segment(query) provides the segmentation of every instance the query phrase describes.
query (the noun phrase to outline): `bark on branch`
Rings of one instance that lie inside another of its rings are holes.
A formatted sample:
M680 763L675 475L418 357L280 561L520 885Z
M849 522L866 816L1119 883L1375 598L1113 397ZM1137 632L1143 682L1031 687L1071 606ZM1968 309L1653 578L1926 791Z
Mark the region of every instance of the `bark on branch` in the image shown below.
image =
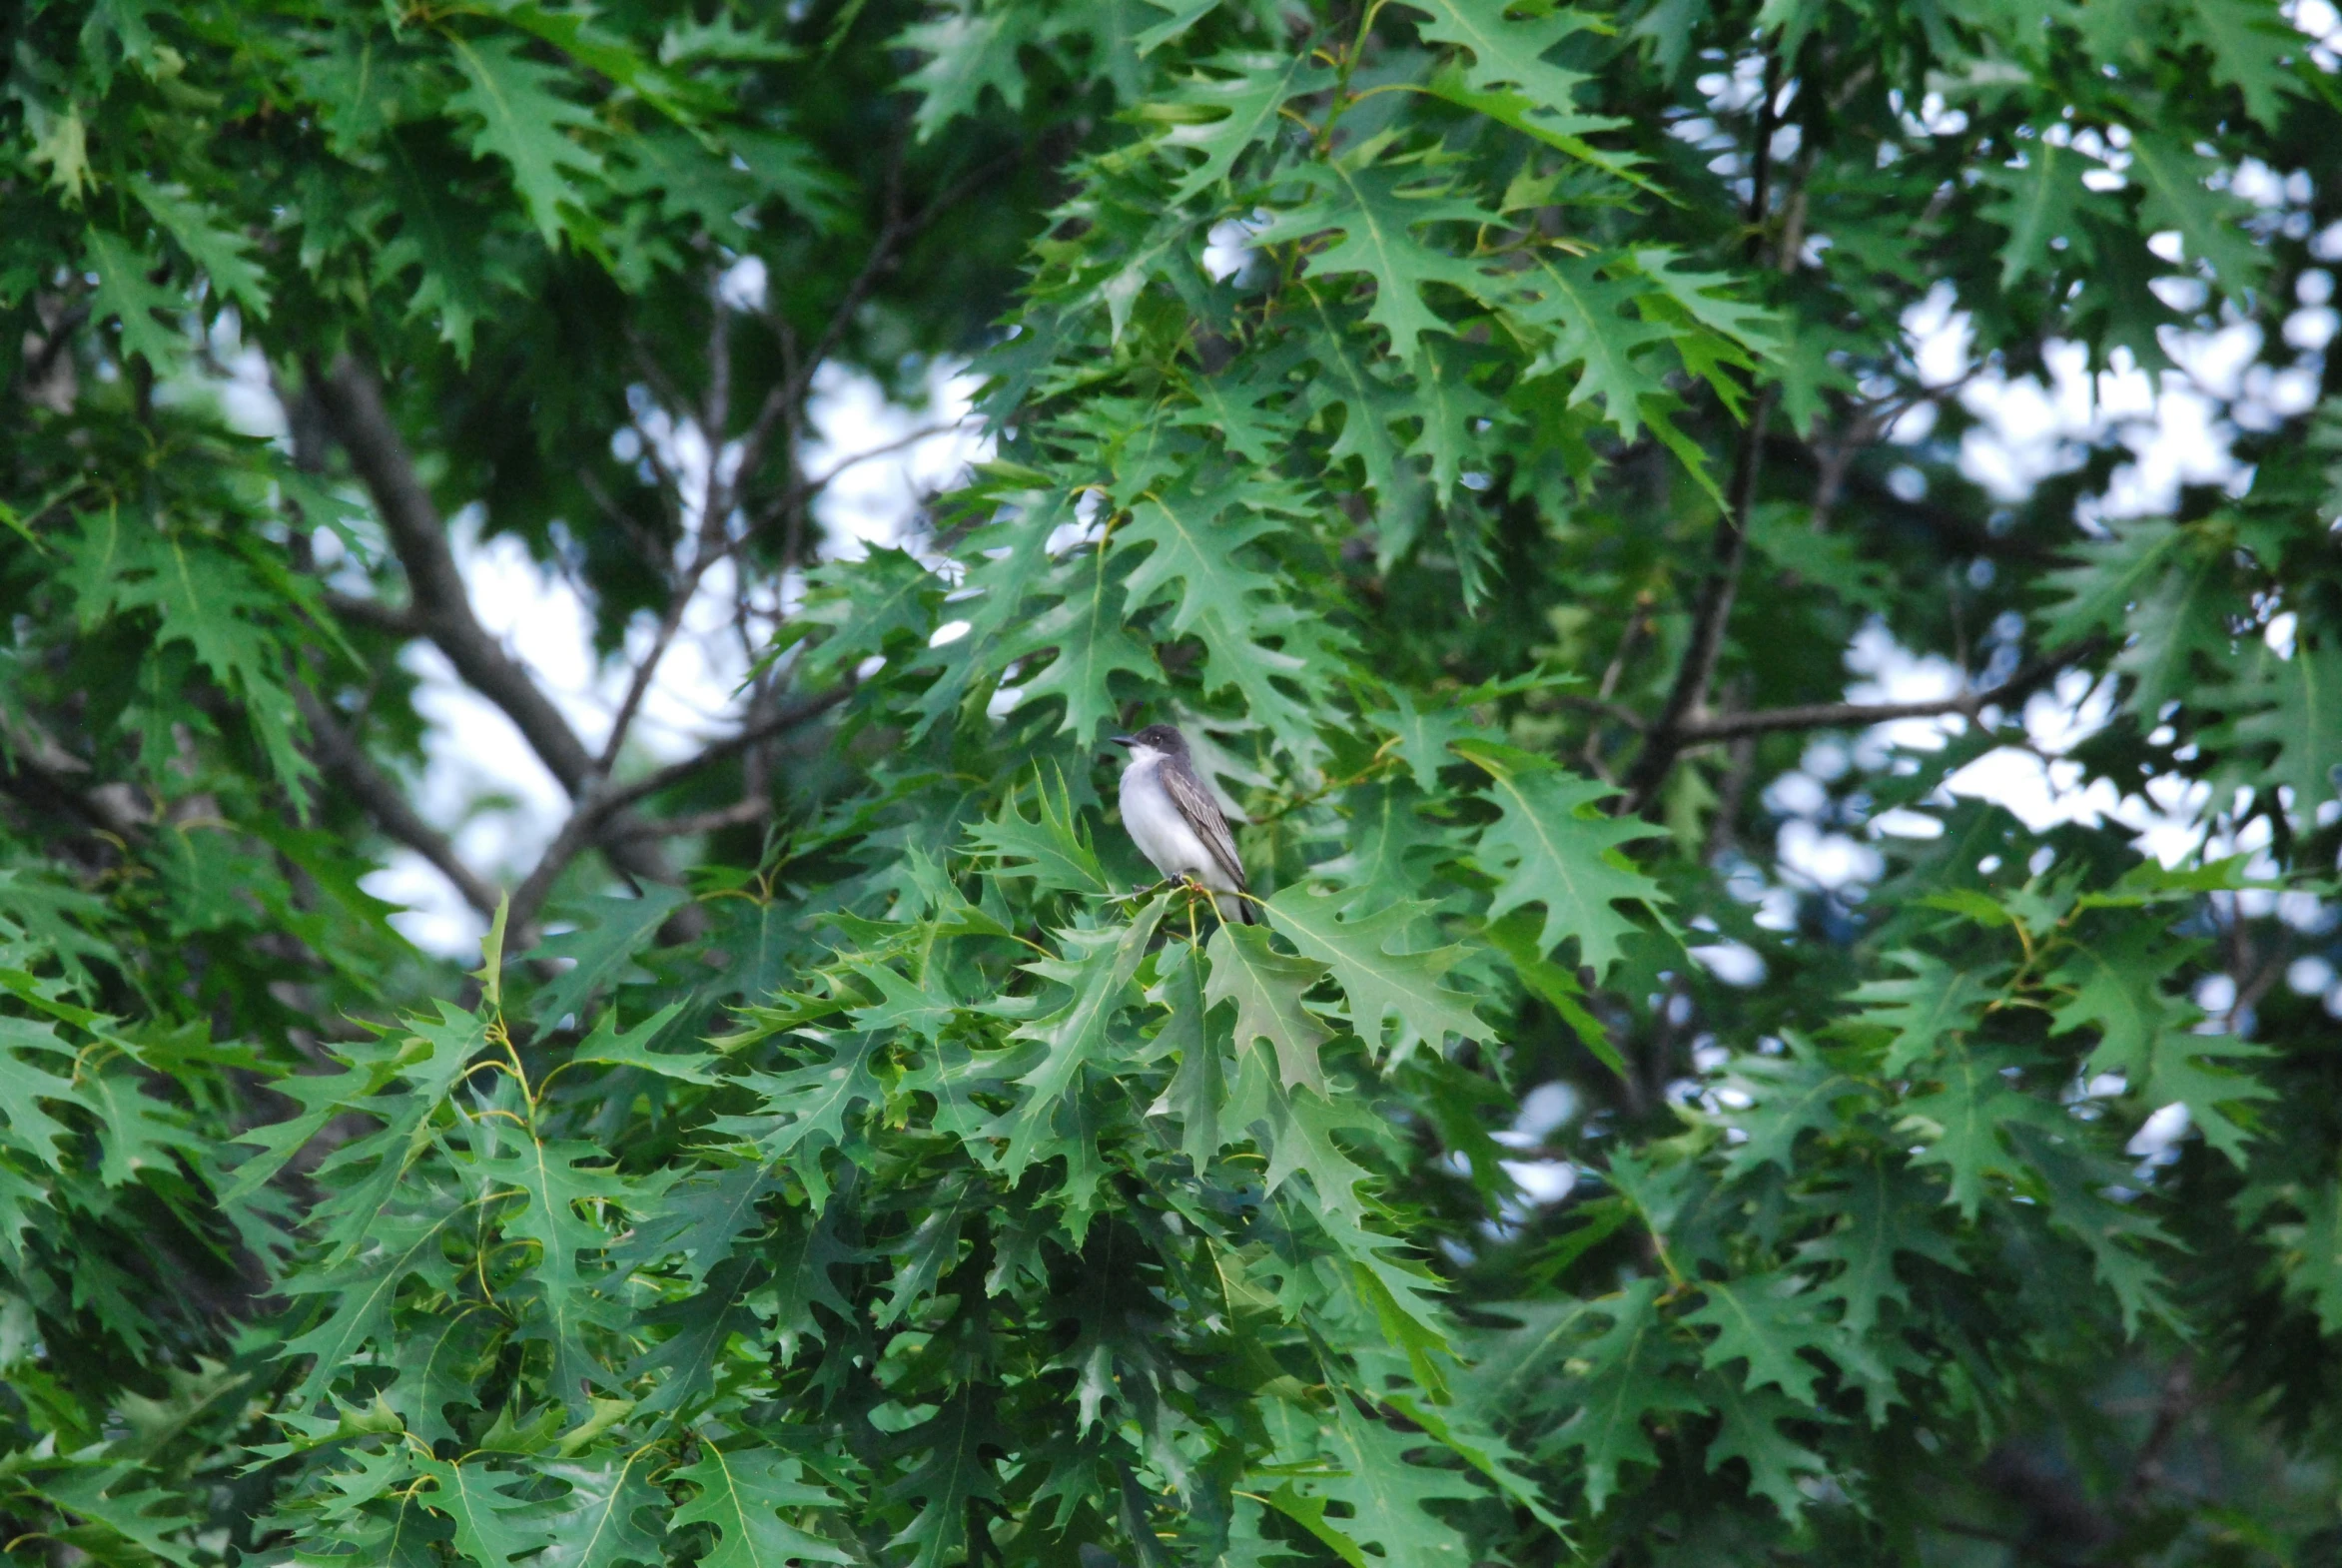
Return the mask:
M580 801L596 776L593 756L531 676L478 621L447 540L445 528L385 405L374 376L347 356L316 382L319 393L337 435L369 491L409 583L409 617L418 631L443 651L462 679L503 711L563 788ZM606 851L620 870L632 876L670 883L675 875L656 843L640 838L613 838Z
M473 909L492 919L498 894L458 858L449 839L422 819L393 780L384 773L309 689L296 686L293 693L311 737L310 751L321 767L365 810L384 834L417 852L445 877Z
M1824 703L1709 716L1680 725L1676 732L1678 747L1779 731L1861 727L1901 719L1960 714L1972 720L1986 707L2003 707L2031 693L2061 671L2081 661L2103 644L2092 639L2026 664L1999 685L1940 699L1900 703Z

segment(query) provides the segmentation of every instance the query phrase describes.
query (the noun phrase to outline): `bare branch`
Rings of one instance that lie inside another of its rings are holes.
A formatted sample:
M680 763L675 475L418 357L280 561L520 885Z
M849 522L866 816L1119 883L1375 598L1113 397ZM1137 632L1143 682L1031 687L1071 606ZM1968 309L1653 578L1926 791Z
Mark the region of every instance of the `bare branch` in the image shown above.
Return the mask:
M688 836L759 821L770 815L771 807L769 796L749 795L729 806L680 818L631 821L624 830L628 836L675 837Z
M606 742L595 762L595 777L606 777L620 752L637 712L708 566L712 564L704 534L691 565L673 590L648 650L633 670L626 690L614 715Z
M1551 699L1562 705L1599 716L1621 724L1639 732L1647 729L1646 721L1641 715L1625 705L1595 697L1566 692L1551 693Z
M1665 706L1648 728L1644 743L1625 777L1626 796L1620 808L1621 815L1639 814L1649 806L1682 748L1684 726L1703 708L1718 666L1744 563L1768 421L1778 389L1770 388L1761 395L1739 442L1728 503L1718 522L1712 548L1712 563L1700 589L1690 641Z
M403 638L412 638L426 635L420 619L411 609L385 604L380 601L328 590L324 595L325 601L337 618L347 622L370 626Z
M711 274L709 284L711 316L708 350L708 383L701 420L711 451L718 459L730 419L731 375L730 335L733 313L723 297L720 272Z
M574 857L598 839L608 842L613 861L624 851L650 848L650 838L664 829L639 827L624 815L631 806L763 741L808 722L843 702L853 691L850 683L791 706L706 746L698 753L621 787L599 780L577 802L570 818L511 897L509 922L515 932L530 925L558 877Z
M707 745L699 753L658 769L628 785L610 790L604 798L606 812L627 808L755 745L799 727L838 706L852 695L854 687L849 683L794 704Z
M2104 644L2093 638L2027 664L1997 686L1941 699L1902 703L1824 703L1718 715L1679 725L1675 734L1681 746L1779 731L1830 728L1858 728L1892 720L1959 714L1974 720L1984 707L2004 707L2042 685L2060 671L2084 660Z
M361 806L387 836L419 853L450 882L473 909L492 919L498 894L459 859L447 837L435 830L416 813L396 784L380 770L310 689L295 685L294 696L311 735L310 750L323 769Z
M409 583L410 611L420 631L445 653L460 677L504 712L571 797L579 799L597 775L592 755L526 670L480 625L447 541L445 528L385 405L373 375L347 356L328 375L314 378L327 412L372 498ZM672 882L673 872L654 843L622 840L611 845L611 858L627 875Z
M820 475L793 483L765 514L767 518L807 502L850 469L896 452L932 437L966 429L968 420L941 421L918 427L899 437L842 459Z

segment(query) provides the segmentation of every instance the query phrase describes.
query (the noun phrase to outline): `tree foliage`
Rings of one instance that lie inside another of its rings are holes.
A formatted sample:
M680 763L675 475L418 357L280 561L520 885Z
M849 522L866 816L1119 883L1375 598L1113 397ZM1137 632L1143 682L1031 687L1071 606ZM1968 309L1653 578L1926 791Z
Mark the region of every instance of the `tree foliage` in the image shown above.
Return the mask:
M1899 6L1470 0L849 0L846 4L32 0L0 19L0 325L20 348L0 468L0 1538L25 1562L577 1565L1936 1561L2318 1562L2334 1555L2342 1235L2333 873L2342 843L2342 434L2322 361L2342 219L2323 159L2342 123L2333 52L2266 0ZM847 468L814 438L825 380L852 371L909 399L951 356L973 356L992 452L892 543L848 550L816 509ZM1264 925L1148 880L1115 819L1105 738L1143 719L1178 721L1233 806ZM569 802L532 865L493 864L420 807L428 675L493 704ZM1983 482L1984 388L2057 377L2114 410L2125 386L2193 397L2236 461L2148 502L2112 412L2009 483ZM471 527L518 541L576 588L620 695L580 718L482 620L455 543ZM665 656L714 606L748 673L697 751L654 752L637 724ZM407 946L360 881L392 850L432 866L492 925L471 975ZM2029 818L1947 780L2032 747L2065 807ZM1848 694L1849 646L1935 660L1935 695ZM1878 870L1801 883L1783 819Z

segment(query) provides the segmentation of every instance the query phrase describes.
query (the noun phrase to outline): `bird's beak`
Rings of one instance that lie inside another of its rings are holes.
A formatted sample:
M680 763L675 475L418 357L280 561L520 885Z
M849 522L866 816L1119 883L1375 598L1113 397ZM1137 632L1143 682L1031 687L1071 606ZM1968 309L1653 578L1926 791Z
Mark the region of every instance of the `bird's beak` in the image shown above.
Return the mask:
M1111 743L1127 748L1135 746L1138 742L1135 737L1127 735L1116 735L1109 737Z

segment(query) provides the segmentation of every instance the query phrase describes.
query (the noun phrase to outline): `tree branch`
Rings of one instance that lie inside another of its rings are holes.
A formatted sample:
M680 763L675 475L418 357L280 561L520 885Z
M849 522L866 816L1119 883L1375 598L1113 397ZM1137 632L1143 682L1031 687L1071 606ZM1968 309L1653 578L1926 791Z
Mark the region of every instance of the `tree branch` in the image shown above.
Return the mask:
M312 738L311 753L389 837L417 852L447 879L472 908L492 919L498 894L458 859L448 838L434 829L417 814L394 782L383 773L308 687L296 685L292 691Z
M939 435L966 429L968 420L938 421L918 427L899 437L841 459L820 475L793 483L764 514L765 521L811 499L850 469Z
M516 932L531 924L556 879L576 855L599 838L607 842L615 860L619 848L649 847L652 838L666 829L639 823L625 816L629 807L761 742L810 721L846 700L853 693L851 682L791 706L712 743L693 756L663 767L623 787L599 781L581 797L567 822L511 897L509 925Z
M2064 669L2082 661L2102 646L2102 639L2090 639L2023 666L1999 685L1980 691L1968 691L1948 698L1904 703L1824 703L1718 715L1684 723L1674 732L1678 747L1779 731L1830 728L1858 728L1892 720L1959 714L1974 720L1985 706L2004 706L2026 695Z
M380 601L328 590L324 595L325 602L338 619L379 629L402 638L412 638L427 635L420 619L411 609L385 604Z
M370 493L408 580L411 615L420 632L443 651L463 679L505 713L563 788L578 799L595 777L593 756L528 673L479 623L451 551L442 522L382 399L375 378L354 360L344 356L327 376L313 378L330 420ZM654 843L626 839L610 845L611 860L629 875L670 883L675 875Z
M1644 741L1625 777L1621 815L1641 814L1649 805L1682 749L1684 728L1703 707L1717 669L1746 556L1749 525L1755 499L1767 425L1778 389L1769 387L1760 396L1739 441L1728 504L1719 519L1711 550L1711 565L1699 593L1691 638L1665 706L1648 728Z
M683 817L651 820L633 819L624 830L628 835L646 837L683 837L759 821L771 813L771 803L768 797L751 794L729 806Z

